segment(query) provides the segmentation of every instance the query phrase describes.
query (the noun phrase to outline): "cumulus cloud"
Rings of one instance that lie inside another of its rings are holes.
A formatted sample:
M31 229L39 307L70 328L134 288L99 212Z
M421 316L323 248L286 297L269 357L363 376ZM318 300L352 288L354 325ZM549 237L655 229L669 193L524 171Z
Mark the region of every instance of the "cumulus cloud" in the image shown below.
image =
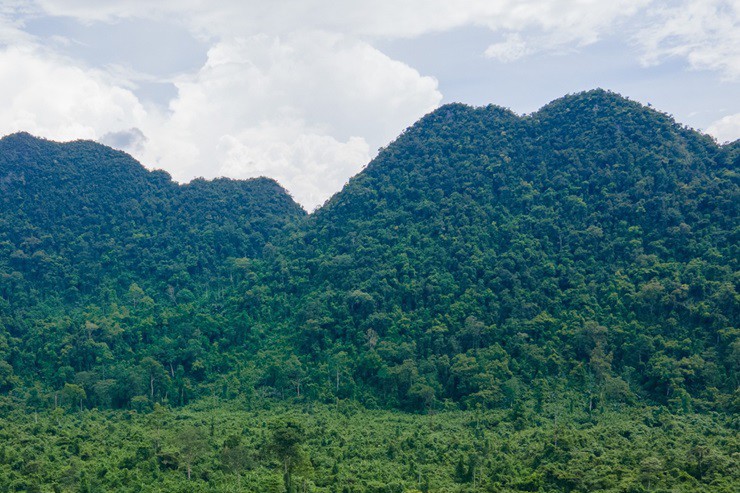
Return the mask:
M682 2L674 8L656 8L651 13L652 22L637 34L636 39L643 51L642 62L647 65L652 65L662 62L665 58L678 57L685 58L694 69L707 69L719 71L728 79L737 79L740 75L740 0L703 0Z
M213 177L223 175L242 178L264 175L278 179L309 210L322 203L373 157L376 149L441 102L436 80L425 76L403 63L391 59L367 43L351 36L323 31L301 30L280 35L264 33L241 37L225 36L213 41L205 63L196 73L184 73L165 81L177 89L167 108L159 109L144 103L136 96L142 83L153 83L152 78L119 65L96 69L60 56L33 42L14 44L0 53L0 132L23 130L60 141L87 137L127 151L150 167L167 169L177 180L186 181L198 176Z
M265 122L256 127L246 129L236 135L225 135L220 138L216 148L221 164L218 174L235 177L270 176L291 190L295 199L304 205L309 211L324 202L331 192L339 190L349 177L359 171L371 154L367 142L362 137L352 137L345 141L340 141L329 135L312 133L296 121L284 122Z
M392 60L366 43L339 35L320 32L302 32L283 37L260 35L219 42L209 51L207 63L196 75L183 76L175 81L179 94L170 104L170 115L162 127L149 129L146 156L149 162L166 169L183 181L201 175L208 177L222 175L241 177L267 175L278 179L309 209L323 202L374 155L374 150L394 137L403 127L438 105L441 99L436 80L421 75L405 64Z
M77 67L65 60L53 57L32 47L12 46L0 51L0 133L5 134L23 130L52 139L65 140L80 138L94 139L103 133L116 130L123 126L127 128L146 119L147 113L132 92L114 84L100 71Z
M730 115L726 116L715 122L706 129L706 133L713 136L719 143L732 142L740 138L740 113Z
M387 143L404 127L437 106L441 99L435 80L389 58L366 43L339 35L320 32L300 32L283 38L265 35L221 41L211 48L205 65L195 74L185 74L173 80L178 92L165 113L141 103L134 93L131 80L117 85L109 73L81 67L32 47L10 47L0 54L0 132L4 134L22 130L57 140L92 139L129 152L150 167L167 169L176 180L187 181L195 177L227 176L245 178L262 175L276 178L309 210L322 203L370 160L376 148Z

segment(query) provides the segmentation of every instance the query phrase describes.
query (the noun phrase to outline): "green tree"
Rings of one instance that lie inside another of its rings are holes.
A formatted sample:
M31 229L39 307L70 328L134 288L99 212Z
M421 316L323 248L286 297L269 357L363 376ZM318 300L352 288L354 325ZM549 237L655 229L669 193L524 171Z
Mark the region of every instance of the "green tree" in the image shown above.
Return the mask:
M82 411L83 409L83 403L87 397L85 390L81 386L74 384L66 383L63 388L61 392L62 400L70 407L79 406L79 410Z
M283 470L286 479L285 483L289 491L292 491L292 473L297 467L301 466L304 459L304 454L303 445L305 441L305 432L303 426L296 422L292 421L282 421L271 424L271 436L267 446L274 456L280 460L283 466Z
M186 427L175 436L175 443L179 451L186 468L187 479L191 480L192 465L206 453L208 449L207 435L199 428L193 427Z

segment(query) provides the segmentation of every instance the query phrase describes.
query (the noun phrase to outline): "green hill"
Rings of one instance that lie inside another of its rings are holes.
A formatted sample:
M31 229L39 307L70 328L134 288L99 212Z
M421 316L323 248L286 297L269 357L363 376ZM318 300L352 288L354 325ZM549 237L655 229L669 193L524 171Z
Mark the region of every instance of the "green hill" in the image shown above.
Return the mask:
M354 384L347 394L366 391L394 406L419 409L437 399L489 406L505 405L514 389L540 378L556 379L607 399L630 400L636 394L656 402L728 406L737 387L737 153L657 112L609 92L593 91L563 98L524 118L497 107L473 108L458 104L443 106L408 129L284 243L279 266L294 265L284 291L297 284L300 310L283 313L293 322L295 345L309 358L331 363L331 353L348 353ZM270 282L280 283L279 273Z
M324 400L350 396L371 405L420 411L448 401L464 406L511 406L514 396L546 384L586 392L590 405L639 399L687 408L735 409L737 381L737 144L722 146L664 115L609 92L599 90L567 96L523 118L496 106L445 105L410 127L322 208L309 217L271 179L197 181L178 186L163 172L149 172L125 154L90 142L58 144L19 133L1 140L2 200L2 285L6 338L15 340L4 359L28 385L38 380L51 387L77 381L79 371L91 373L88 388L147 357L167 370L159 396L175 394L176 370L196 387L247 371L254 386L283 396L294 394ZM74 339L82 337L98 348L64 361L63 355L81 351ZM84 326L108 327L117 336L97 341ZM126 405L135 392L109 402Z
M523 117L496 106L443 105L405 131L320 209L308 216L276 182L268 179L195 181L179 186L163 171L149 171L124 153L90 142L54 143L21 132L0 141L0 491L297 491L365 493L508 491L735 491L738 481L737 413L740 409L740 343L738 325L738 171L740 142L722 145L658 112L610 92L598 90L567 96Z
M48 390L79 380L79 372L86 373L92 404L97 404L91 386L101 380L115 381L125 396L120 398L103 397L102 402L125 404L140 391L122 375L163 341L175 315L168 312L223 291L230 284L229 276L235 265L261 255L263 247L289 223L304 218L306 214L274 180L261 178L243 181L226 179L209 181L198 179L186 185L176 185L164 171L149 171L126 154L92 142L82 141L60 144L19 133L0 139L0 356L6 366L0 378L0 388L43 386ZM194 307L179 316L186 320ZM183 330L176 328L177 337L183 336Z

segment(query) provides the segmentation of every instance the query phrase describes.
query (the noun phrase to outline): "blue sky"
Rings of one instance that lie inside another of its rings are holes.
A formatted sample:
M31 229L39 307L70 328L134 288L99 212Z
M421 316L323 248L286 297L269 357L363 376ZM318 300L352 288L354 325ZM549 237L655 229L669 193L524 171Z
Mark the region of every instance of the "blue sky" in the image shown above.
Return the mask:
M321 204L407 126L442 103L457 101L475 105L494 103L526 114L562 95L598 87L610 89L673 115L678 121L713 135L720 143L740 138L740 0L548 0L380 0L370 1L298 0L266 1L241 0L201 1L3 0L0 9L0 135L22 130L55 140L92 139L127 151L148 167L165 169L180 182L199 176L245 178L264 175L278 179L308 211Z

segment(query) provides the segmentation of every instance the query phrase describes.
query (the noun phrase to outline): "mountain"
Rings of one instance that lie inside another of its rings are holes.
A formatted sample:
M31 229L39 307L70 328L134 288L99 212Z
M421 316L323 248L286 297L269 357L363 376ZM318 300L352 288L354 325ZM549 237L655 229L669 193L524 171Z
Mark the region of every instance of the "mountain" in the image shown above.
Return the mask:
M0 290L2 306L0 387L27 399L26 389L35 386L40 396L72 384L84 389L88 406L129 407L133 400L182 404L204 393L229 396L263 395L327 401L348 397L370 406L422 411L441 406L505 408L546 400L549 395L571 396L587 408L653 402L679 409L737 410L738 370L737 291L738 143L718 146L711 138L684 127L666 115L604 90L566 96L525 117L496 106L443 105L408 129L323 207L309 216L271 179L197 181L178 186L162 171L149 172L123 153L89 142L58 144L18 133L0 141L0 222Z
M195 181L179 186L163 171L148 171L128 155L91 142L54 143L22 133L0 139L0 491L258 491L331 493L522 491L737 491L740 357L738 275L738 176L740 141L721 146L661 113L607 91L596 90L563 97L526 116L495 106L444 105L406 130L318 211L308 216L276 182L268 179Z
M149 171L125 153L88 141L60 144L19 133L0 139L0 205L2 278L11 283L16 296L20 285L40 299L60 296L67 302L78 302L90 296L94 299L101 289L126 290L134 280L164 293L167 286L192 288L191 283L204 284L217 277L228 258L257 257L268 240L290 222L306 214L275 181L264 178L243 181L224 179L209 181L200 179L178 186L164 171Z
M197 180L178 186L164 171L149 171L126 154L86 140L60 144L19 133L0 139L0 346L0 390L28 388L35 384L50 388L84 382L92 405L127 405L133 397L145 392L146 384L136 364L150 355L159 356L163 346L189 354L176 362L194 364L198 337L190 332L203 330L207 321L218 317L215 297L224 290L235 267L262 255L263 247L288 224L306 216L302 208L273 180L262 178L247 180ZM170 379L175 379L178 365L169 360ZM187 381L180 378L181 400L185 400L183 387ZM194 318L202 325L193 327Z
M406 131L285 242L268 282L297 293L294 301L273 306L294 329L292 343L307 361L322 360L328 366L347 365L345 394L415 410L445 399L470 405L499 406L509 404L514 390L543 380L586 389L596 400L629 401L637 396L678 405L729 405L737 385L737 233L738 201L736 144L722 147L706 136L677 124L670 117L610 92L600 90L566 96L523 118L496 106L476 108L458 104L442 106ZM248 288L246 302L261 306L268 300L256 298ZM332 363L338 354L349 355L348 363ZM285 282L284 266L293 267Z

